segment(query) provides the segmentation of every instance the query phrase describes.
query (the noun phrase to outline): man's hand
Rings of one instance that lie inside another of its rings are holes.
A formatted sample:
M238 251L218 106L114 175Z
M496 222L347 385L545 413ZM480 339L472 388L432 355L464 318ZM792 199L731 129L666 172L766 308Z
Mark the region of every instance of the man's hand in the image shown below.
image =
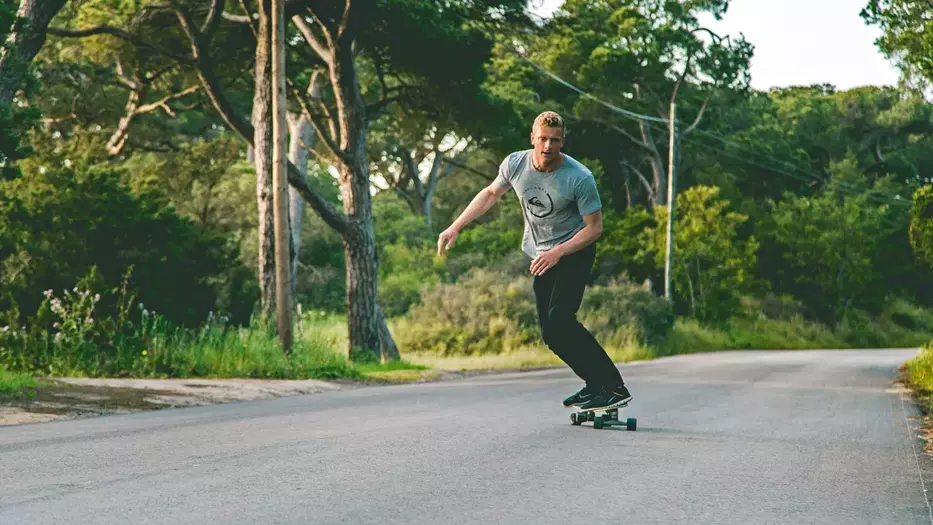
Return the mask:
M455 227L451 227L440 233L438 240L438 250L437 255L441 256L443 252L449 251L450 247L454 242L457 239L459 231Z
M533 260L530 266L531 273L536 276L543 275L548 270L556 265L562 257L562 253L558 246L541 254Z

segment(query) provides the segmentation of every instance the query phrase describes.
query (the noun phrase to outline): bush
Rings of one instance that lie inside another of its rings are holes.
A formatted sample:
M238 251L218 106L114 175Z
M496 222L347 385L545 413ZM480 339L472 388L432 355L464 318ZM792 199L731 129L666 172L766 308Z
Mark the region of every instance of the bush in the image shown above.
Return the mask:
M28 326L0 325L0 362L12 371L54 376L129 377L244 377L271 378L322 378L355 377L360 376L336 349L346 342L345 320L317 312L305 312L298 324L299 328L291 356L285 356L272 328L254 322L247 328L232 325L228 316L209 313L207 322L194 329L181 326L133 299L133 294L125 288L109 292L97 293L86 287L94 279L90 277L60 295L48 289L42 304ZM97 316L98 303L116 303L116 313L113 317Z
M915 330L929 333L933 333L933 313L915 305L903 299L896 299L887 303L881 314L881 319L908 330Z
M423 294L421 303L412 308L408 316L400 321L396 331L398 342L405 352L451 355L496 354L518 350L531 345L542 345L532 286L532 278L527 272L527 263L520 258L507 258L500 262L498 269L478 269L468 273L456 283L438 285ZM647 343L665 335L673 325L673 313L665 301L628 283L614 282L605 286L594 286L587 290L578 317L605 347L622 348Z
M139 299L161 311L174 321L191 325L199 323L215 306L217 293L214 278L237 264L237 251L218 235L210 233L177 215L157 196L135 195L122 184L117 174L101 167L38 169L17 180L0 182L0 273L0 286L6 293L0 299L0 310L11 309L15 304L22 312L35 312L43 298L43 290L67 290L96 266L101 288L118 288L127 269L133 267L131 288L137 290ZM99 308L110 311L114 305L102 303Z
M622 346L623 341L612 341L613 337L625 332L631 338L625 343L643 345L649 345L665 335L672 329L674 322L674 314L672 308L665 300L627 282L615 281L605 286L595 286L586 291L580 313L581 320L604 345Z
M398 343L406 352L428 352L443 355L464 355L507 352L535 342L541 338L536 323L536 315L530 277L513 278L502 272L478 269L469 273L456 283L438 285L423 294L421 303L413 307L397 331Z

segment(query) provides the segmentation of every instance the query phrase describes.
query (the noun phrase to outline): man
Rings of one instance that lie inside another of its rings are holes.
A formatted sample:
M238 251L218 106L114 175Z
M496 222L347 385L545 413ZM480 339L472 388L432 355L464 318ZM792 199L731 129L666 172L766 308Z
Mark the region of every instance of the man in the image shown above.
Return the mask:
M452 225L438 236L438 252L439 256L454 243L461 229L483 214L511 188L515 189L523 212L525 226L521 250L531 259L530 270L534 277L533 287L539 321L544 341L585 383L582 389L564 400L564 406L577 406L582 410L605 409L626 405L632 398L617 368L596 339L576 318L595 257L595 242L602 233L601 203L592 173L580 163L561 152L565 136L565 125L559 114L550 111L540 114L534 121L531 134L532 149L512 153L501 163L497 179L478 193Z

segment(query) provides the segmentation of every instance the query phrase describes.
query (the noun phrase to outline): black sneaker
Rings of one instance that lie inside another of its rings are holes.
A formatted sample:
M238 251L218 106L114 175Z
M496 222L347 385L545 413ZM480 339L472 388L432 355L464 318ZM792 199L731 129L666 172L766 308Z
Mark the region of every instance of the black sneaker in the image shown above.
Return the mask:
M626 405L632 400L632 396L624 385L609 389L603 389L599 394L589 401L580 406L579 411L606 410L619 407Z
M598 389L592 388L588 386L584 386L581 390L570 396L563 401L564 407L579 406L593 399L598 394Z

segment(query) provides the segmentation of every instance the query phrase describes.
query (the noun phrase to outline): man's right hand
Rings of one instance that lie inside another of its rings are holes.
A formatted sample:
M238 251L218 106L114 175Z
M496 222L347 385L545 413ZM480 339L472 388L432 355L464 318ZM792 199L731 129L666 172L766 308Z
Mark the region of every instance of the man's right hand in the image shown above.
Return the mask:
M459 231L455 228L451 226L440 234L438 240L438 256L441 256L444 252L449 251L450 247L454 242L458 236Z

